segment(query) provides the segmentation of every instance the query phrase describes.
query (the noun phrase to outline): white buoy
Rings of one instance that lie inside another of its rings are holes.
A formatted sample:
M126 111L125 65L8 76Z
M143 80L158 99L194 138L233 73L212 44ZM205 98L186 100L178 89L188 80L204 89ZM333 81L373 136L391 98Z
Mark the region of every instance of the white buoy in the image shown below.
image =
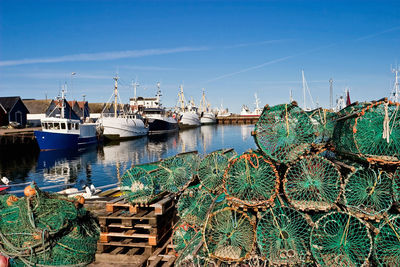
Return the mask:
M10 181L9 180L8 178L4 176L4 178L3 176L1 180L3 184L8 185Z
M96 189L94 185L92 184L90 185L90 189L93 195L94 194L96 193Z

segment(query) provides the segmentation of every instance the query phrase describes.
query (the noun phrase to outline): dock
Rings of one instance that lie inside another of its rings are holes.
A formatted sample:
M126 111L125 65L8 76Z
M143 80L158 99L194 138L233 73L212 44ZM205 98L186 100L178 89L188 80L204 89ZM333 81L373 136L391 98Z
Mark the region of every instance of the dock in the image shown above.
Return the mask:
M254 124L258 122L259 116L248 116L232 115L234 116L218 117L217 118L217 124Z
M33 148L37 147L37 143L35 139L34 132L36 130L41 130L41 127L34 127L34 128L12 129L0 129L0 148L24 146L25 147L33 147Z

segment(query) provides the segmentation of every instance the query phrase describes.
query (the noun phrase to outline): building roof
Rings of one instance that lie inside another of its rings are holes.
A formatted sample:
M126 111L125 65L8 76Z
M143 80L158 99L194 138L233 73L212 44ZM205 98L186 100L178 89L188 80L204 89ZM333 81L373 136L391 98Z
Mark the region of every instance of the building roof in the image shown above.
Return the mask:
M13 96L11 97L0 97L0 103L6 111L7 112L9 112L14 106L19 99L20 101L20 97L18 96Z
M23 100L23 102L31 114L45 114L51 102L51 99L46 100L44 99L42 100Z
M0 110L3 110L5 114L6 113L7 113L4 107L0 104Z

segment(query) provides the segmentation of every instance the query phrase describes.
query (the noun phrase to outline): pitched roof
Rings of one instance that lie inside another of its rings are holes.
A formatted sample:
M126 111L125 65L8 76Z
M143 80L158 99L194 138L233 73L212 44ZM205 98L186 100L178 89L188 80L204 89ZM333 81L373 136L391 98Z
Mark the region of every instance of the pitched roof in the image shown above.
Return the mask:
M51 102L51 99L47 99L49 100L23 100L23 102L31 114L45 114Z
M13 96L11 97L0 97L0 103L7 112L8 112L13 108L16 103L20 98L19 96Z

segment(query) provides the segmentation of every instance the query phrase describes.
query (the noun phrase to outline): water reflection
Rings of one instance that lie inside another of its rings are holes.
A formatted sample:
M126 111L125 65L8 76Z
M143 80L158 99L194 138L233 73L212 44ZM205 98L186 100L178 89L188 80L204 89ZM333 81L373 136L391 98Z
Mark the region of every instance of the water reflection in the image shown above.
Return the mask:
M116 183L126 170L133 165L157 161L181 152L196 150L202 155L218 149L233 147L239 154L255 146L251 133L254 127L250 125L209 125L165 135L144 137L129 141L105 144L104 146L92 147L84 150L66 151L50 151L23 155L19 154L12 157L0 157L0 175L6 176L15 183L26 181L36 181L39 186L74 183L79 188L92 183L98 186Z

